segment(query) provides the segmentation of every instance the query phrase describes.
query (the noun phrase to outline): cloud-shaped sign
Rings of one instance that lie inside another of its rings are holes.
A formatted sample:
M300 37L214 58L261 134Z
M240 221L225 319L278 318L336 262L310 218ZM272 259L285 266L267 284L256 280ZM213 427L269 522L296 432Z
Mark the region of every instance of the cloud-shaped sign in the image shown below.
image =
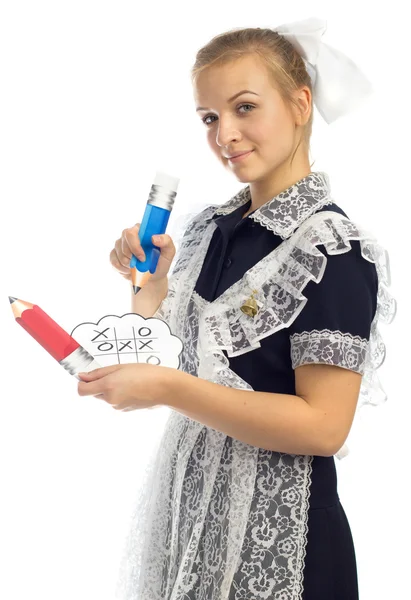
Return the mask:
M97 323L86 322L76 326L70 335L92 355L102 367L118 364L135 363L145 363L165 366L178 369L180 362L180 356L183 344L179 337L172 334L166 322L156 318L145 318L135 313L128 313L122 316L110 315L103 316Z

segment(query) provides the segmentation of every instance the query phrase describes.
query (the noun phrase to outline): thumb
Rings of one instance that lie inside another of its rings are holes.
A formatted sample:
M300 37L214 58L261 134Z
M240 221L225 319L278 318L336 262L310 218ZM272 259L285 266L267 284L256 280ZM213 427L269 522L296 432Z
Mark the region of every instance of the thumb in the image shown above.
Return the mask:
M172 259L176 251L173 240L169 234L158 235L152 236L154 244L161 248L161 255L168 259Z
M165 243L164 235L160 234L158 235L153 235L152 238L154 244L161 246Z

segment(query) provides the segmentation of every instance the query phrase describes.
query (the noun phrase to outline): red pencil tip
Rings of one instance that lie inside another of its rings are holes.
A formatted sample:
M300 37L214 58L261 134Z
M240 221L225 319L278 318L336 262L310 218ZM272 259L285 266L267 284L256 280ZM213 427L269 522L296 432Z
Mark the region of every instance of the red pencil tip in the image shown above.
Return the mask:
M11 305L13 302L18 300L18 299L14 297L10 297L9 295L9 301Z

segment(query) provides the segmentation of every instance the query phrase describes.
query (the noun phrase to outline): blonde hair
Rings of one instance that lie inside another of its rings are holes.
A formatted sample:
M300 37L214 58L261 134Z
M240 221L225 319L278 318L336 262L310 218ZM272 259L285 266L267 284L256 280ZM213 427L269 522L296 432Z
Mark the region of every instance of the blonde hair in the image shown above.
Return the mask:
M192 84L201 72L212 66L220 66L249 55L257 55L266 66L269 74L284 103L290 107L292 103L298 107L292 93L303 86L307 86L312 94L312 82L301 56L287 39L271 29L253 28L236 28L223 33L216 36L197 52L196 59L191 71ZM291 164L302 140L310 150L310 142L314 112L311 106L311 113L308 121L303 127L301 138L294 152Z

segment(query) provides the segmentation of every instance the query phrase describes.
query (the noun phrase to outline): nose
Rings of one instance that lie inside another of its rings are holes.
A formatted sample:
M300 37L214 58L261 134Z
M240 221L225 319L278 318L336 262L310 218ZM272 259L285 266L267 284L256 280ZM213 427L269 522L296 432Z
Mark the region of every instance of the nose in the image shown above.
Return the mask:
M232 121L229 119L224 119L220 116L216 138L216 142L218 146L222 147L230 145L233 142L237 142L240 138L240 133L233 125Z

